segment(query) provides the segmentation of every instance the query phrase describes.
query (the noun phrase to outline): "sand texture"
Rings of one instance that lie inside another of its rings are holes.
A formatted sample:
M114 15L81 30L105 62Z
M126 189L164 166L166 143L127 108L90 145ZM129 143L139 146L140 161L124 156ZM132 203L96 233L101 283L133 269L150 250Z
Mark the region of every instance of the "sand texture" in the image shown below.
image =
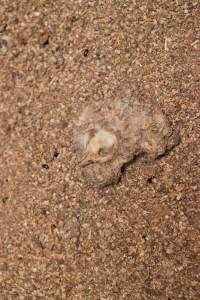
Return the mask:
M0 299L5 300L41 299L66 300L200 300L200 97L200 5L198 0L149 1L145 0L104 1L50 0L0 0ZM79 173L79 163L73 142L74 128L73 121L85 107L132 97L148 106L153 101L171 123L170 130L179 132L181 142L159 158L148 161L138 159L126 167L118 183L100 190L91 187Z

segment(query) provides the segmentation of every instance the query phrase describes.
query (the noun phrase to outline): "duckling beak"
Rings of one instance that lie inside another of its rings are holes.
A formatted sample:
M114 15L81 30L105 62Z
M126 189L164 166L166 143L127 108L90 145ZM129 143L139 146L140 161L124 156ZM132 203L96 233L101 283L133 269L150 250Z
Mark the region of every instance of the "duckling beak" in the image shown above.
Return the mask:
M81 167L84 167L94 162L95 162L95 160L92 154L90 153L86 153L80 161L79 163Z

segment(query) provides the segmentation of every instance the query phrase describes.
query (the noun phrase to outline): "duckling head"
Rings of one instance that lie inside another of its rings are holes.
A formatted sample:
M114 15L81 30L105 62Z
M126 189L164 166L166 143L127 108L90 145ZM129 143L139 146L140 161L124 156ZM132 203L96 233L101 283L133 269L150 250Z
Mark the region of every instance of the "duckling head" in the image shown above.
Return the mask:
M117 145L117 140L116 136L112 133L103 129L100 129L88 142L86 146L85 152L83 157L80 162L80 166L84 167L92 163L104 163L112 159L115 153Z

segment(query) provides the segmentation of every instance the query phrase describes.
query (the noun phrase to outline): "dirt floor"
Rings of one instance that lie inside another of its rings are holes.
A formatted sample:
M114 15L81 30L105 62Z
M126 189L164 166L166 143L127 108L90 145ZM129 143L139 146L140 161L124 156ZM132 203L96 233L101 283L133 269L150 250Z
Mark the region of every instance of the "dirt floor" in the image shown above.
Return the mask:
M0 300L20 299L125 300L200 300L200 294L200 92L200 5L198 0L149 1L145 0L96 0L91 1L79 0L0 0ZM95 101L115 100L116 94L125 93L131 88L135 96L142 101L156 101L181 134L181 144L167 155L151 163L137 161L126 169L119 184L99 191L88 187L78 174L77 159L72 147L72 119L80 108Z

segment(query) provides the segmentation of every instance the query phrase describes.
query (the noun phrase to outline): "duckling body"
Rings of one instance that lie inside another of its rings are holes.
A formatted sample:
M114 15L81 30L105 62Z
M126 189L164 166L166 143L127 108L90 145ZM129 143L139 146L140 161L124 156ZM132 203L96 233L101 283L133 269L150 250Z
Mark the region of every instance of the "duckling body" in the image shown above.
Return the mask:
M101 103L96 103L89 107L85 108L76 121L74 136L78 158L79 156L80 165L83 169L83 175L92 183L98 187L102 187L117 182L121 175L121 170L123 165L133 160L139 155L143 155L149 159L155 159L163 154L177 144L179 140L178 135L172 131L170 123L160 109L150 104L142 104L137 101L126 101L124 100L102 105Z

